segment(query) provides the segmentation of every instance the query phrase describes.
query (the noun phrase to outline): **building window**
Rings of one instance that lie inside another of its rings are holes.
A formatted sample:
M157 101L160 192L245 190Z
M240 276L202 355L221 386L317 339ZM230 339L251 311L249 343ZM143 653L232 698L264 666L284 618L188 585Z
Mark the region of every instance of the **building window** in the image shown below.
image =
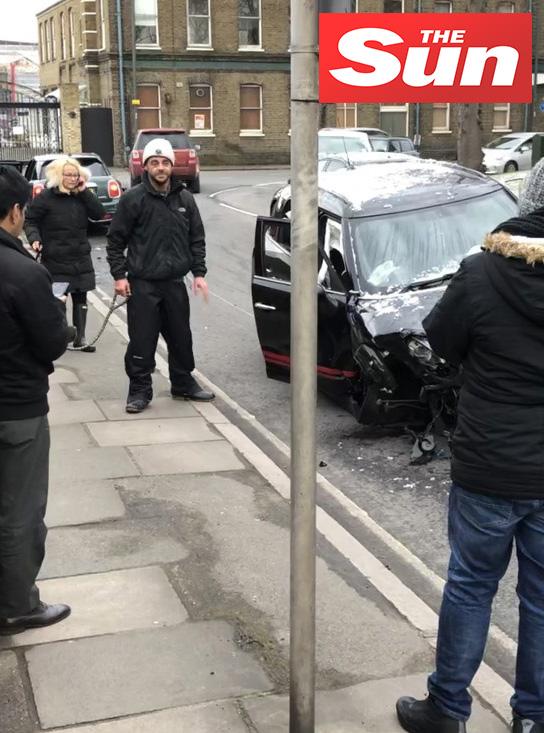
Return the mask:
M212 87L207 84L194 84L189 86L190 108L190 127L193 134L201 132L206 133L212 132L213 126Z
M158 46L158 25L157 0L135 0L135 24L136 46Z
M188 47L211 47L211 24L209 0L187 0L187 6L188 20L187 24L188 30Z
M510 131L510 103L503 103L493 105L493 131Z
M75 42L74 21L72 8L68 9L69 33L69 53L71 59L75 56Z
M515 4L512 2L499 2L497 8L497 12L500 13L514 13L515 11Z
M239 49L261 47L261 15L260 0L239 0Z
M384 0L384 13L400 13L404 12L404 0Z
M137 129L150 128L156 128L161 126L160 113L160 89L158 84L141 84L137 86L138 97L140 104L137 108Z
M99 11L100 35L99 50L104 50L106 47L106 42L107 38L106 31L106 13L104 5L104 0L99 0Z
M46 44L44 28L44 23L39 23L39 33L40 45L39 49L40 63L44 63L46 59Z
M340 127L345 128L357 126L357 105L353 103L336 104L336 127Z
M393 136L406 136L408 129L408 107L405 103L404 105L384 105L380 107L380 121L379 126Z
M248 132L262 132L262 86L252 84L250 85L241 85L240 90L240 129L241 133Z
M432 132L450 132L450 103L436 103L432 105Z
M66 60L66 50L65 27L65 19L64 14L62 11L60 14L60 56L61 60Z
M435 0L434 5L434 13L452 13L452 2L449 0Z

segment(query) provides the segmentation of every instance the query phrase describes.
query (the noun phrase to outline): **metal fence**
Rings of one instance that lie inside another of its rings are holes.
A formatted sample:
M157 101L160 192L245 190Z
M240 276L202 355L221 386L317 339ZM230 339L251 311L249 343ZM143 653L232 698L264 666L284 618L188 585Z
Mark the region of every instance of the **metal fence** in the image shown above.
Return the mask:
M17 87L5 82L0 82L0 160L27 160L35 155L47 153L61 153L62 147L60 116L60 103L53 97L42 97L33 90Z

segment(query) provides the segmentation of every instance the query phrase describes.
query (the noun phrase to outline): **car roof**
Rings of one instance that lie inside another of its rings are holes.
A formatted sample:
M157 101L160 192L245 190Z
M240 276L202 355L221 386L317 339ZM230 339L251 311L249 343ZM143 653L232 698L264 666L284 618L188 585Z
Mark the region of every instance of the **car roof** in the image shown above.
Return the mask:
M61 158L67 157L77 159L83 157L93 157L103 162L101 158L98 154L91 152L87 153L60 153L42 154L33 156L32 160L35 160L41 162L45 160L49 161L54 160Z
M425 208L439 204L464 200L505 189L500 183L480 173L453 163L402 156L403 160L385 159L379 162L372 162L347 170L324 173L319 177L319 203L322 208L341 217L350 218L381 214L391 211L397 212Z
M367 133L359 131L353 129L343 128L323 128L319 130L319 136L323 136L327 137L331 136L338 137L351 137L359 139L367 135Z
M503 138L518 138L522 139L532 137L538 133L532 132L508 132L510 133L505 133L497 137L493 138L495 140Z

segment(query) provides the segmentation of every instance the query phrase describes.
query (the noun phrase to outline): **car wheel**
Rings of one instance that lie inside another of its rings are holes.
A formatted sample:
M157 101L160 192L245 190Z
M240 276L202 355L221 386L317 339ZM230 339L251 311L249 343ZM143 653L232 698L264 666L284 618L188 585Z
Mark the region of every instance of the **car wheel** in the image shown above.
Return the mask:
M200 193L200 178L198 175L190 184L190 189L192 193Z
M515 161L510 161L505 164L504 168L504 172L506 173L515 172L518 170L518 166Z
M133 187L141 183L141 177L137 176L135 177L131 177L130 182L130 186Z

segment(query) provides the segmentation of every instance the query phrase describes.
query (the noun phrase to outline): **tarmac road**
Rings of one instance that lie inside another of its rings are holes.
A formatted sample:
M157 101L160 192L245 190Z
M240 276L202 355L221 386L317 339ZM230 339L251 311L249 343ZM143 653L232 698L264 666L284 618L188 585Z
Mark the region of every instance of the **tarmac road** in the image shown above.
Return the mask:
M207 231L209 282L212 295L208 305L194 299L192 319L197 368L283 442L289 443L289 385L267 380L254 324L250 291L251 259L256 214L268 215L271 194L288 178L288 170L245 170L241 171L209 171L202 174L202 191L197 199ZM409 466L411 439L407 436L379 436L368 434L351 415L321 396L318 407L318 460L325 463L320 472L438 575L445 578L448 556L445 520L449 485L449 464L447 457L437 458L424 467ZM494 623L514 640L517 634L517 600L515 594L514 567L508 573L495 604ZM393 567L400 578L437 610L440 596L407 566ZM99 288L111 293L111 281L105 259L105 239L104 235L91 237ZM511 678L511 660L491 648L493 666L506 677ZM261 439L261 446L277 459L274 448ZM385 548L373 548L393 565Z

